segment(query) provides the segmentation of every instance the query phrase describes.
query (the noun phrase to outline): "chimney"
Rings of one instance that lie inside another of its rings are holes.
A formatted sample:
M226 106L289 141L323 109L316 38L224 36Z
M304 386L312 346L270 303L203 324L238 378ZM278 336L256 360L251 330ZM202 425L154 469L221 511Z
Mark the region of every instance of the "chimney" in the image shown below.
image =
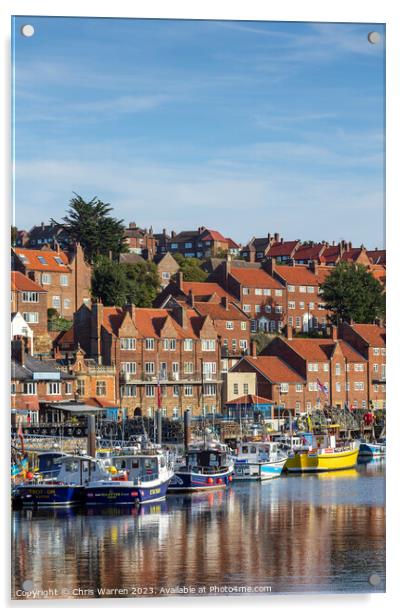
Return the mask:
M275 233L274 235L274 239L277 244L279 241L279 233Z
M177 304L179 305L176 305L171 309L171 313L173 317L176 321L183 329L187 329L188 325L188 319L187 310L184 306Z
M130 303L132 304L128 304L124 307L126 311L130 316L134 323L135 321L136 312L136 308L135 304L134 304Z
M271 239L271 234L269 233L268 232L267 237L268 243L270 243Z
M163 236L166 237L167 236L167 232L165 227L162 231Z
M26 348L26 344L24 340L21 336L16 336L11 342L11 355L14 360L24 366L27 352Z
M192 290L190 289L188 296L188 304L192 307L190 308L194 308L194 296Z
M221 300L221 303L225 309L226 310L228 310L229 306L228 298L227 296L223 296Z
M331 334L331 339L335 341L338 340L338 327L333 325L332 325L330 330Z
M274 259L271 257L269 257L263 264L263 269L271 276L273 276L275 271L275 266Z
M283 240L284 241L282 236L280 239L280 243L283 244Z
M250 356L254 358L258 357L257 356L257 346L255 341L253 339L250 343Z
M129 229L135 229L136 227L136 223L134 222L130 222L129 225Z
M44 222L41 222L41 228L43 231L45 226Z
M318 272L318 262L315 260L311 260L309 263L309 267L310 271L312 271L316 276Z
M91 316L90 337L90 353L93 358L99 363L101 363L101 327L103 320L104 308L102 303L99 299L92 304Z
M287 324L285 328L285 336L288 340L292 340L293 336L293 329L291 325Z
M180 290L183 291L183 273L180 271L178 271L177 274L177 283Z
M176 233L173 229L171 232L171 239L175 238L176 234Z

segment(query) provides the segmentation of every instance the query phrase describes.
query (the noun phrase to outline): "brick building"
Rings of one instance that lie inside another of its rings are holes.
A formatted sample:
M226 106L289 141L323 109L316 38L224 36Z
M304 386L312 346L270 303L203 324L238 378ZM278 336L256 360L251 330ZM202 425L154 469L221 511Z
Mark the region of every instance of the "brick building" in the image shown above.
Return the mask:
M19 312L22 316L33 332L33 353L46 352L50 350L51 340L48 334L47 321L47 290L20 272L16 271L11 272L11 312L15 313Z
M12 345L11 382L11 403L12 421L15 426L20 417L26 423L38 421L53 421L57 418L51 407L53 403L74 399L74 375L69 374L58 365L56 361L50 360L45 361L28 354L23 340L13 340Z
M369 388L368 396L370 402L374 408L386 408L386 333L384 327L374 324L351 324L351 325L344 323L341 327L341 332L342 338L355 348L366 359L367 380Z
M200 227L196 230L188 231L183 231L179 233L171 232L170 238L166 240L166 250L163 250L161 245L161 252L180 253L186 257L195 257L201 259L218 256L221 252L227 252L229 248L229 243L228 239L224 237L217 231L208 229L205 227Z
M158 406L158 391L160 386L162 413L171 416L182 416L184 410L189 409L198 416L203 408L205 413L215 413L220 409L221 383L220 374L221 350L216 330L210 317L200 316L196 311L179 305L172 309L159 309L137 308L132 305L124 308L108 307L96 302L91 308L82 306L74 318L75 339L81 345L87 356L99 364L114 365L119 376L120 390L120 404L129 416L140 414L152 416Z
M180 268L177 262L174 258L170 253L156 255L153 260L157 267L160 281L161 281L161 287L164 289L169 283L172 278L178 274Z
M129 252L138 254L148 259L153 259L157 251L157 240L153 233L152 227L149 229L142 229L134 222L130 222L128 228L125 229L124 236Z
M91 293L91 268L85 261L81 246L77 243L71 253L60 251L54 251L46 248L39 250L20 248L12 248L12 270L20 272L35 282L47 291L47 307L56 309L59 315L67 319L71 319L74 313L82 303L90 303Z

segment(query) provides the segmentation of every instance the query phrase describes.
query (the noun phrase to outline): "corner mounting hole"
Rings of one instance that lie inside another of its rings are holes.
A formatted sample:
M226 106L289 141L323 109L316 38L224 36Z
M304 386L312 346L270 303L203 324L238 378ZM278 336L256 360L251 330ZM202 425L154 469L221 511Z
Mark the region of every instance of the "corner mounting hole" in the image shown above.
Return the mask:
M30 24L26 24L21 27L21 34L25 37L29 38L33 36L35 32L35 31L34 27Z

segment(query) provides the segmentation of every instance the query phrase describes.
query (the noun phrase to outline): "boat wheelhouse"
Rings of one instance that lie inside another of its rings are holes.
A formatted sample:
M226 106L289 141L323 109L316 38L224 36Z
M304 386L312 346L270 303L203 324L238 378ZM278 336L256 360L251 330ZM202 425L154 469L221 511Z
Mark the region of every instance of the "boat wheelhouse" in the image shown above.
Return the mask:
M233 465L226 447L217 444L207 445L199 444L201 445L191 444L182 462L177 464L175 468L175 474L171 481L168 492L189 491L220 489L225 488L232 482Z
M238 443L237 452L234 460L234 480L265 480L279 477L287 460L287 457L275 442L263 442L247 441Z

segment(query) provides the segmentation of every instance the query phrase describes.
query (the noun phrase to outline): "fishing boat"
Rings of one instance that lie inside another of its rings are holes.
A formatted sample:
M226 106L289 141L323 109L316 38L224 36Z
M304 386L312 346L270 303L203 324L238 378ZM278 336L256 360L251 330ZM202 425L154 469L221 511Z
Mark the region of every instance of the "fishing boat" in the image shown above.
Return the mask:
M360 444L358 458L360 460L369 460L383 458L386 456L386 438L382 438L375 442L361 442Z
M293 449L289 454L285 466L285 470L290 473L294 472L298 473L303 472L318 472L342 470L356 467L359 450L359 441L337 446L334 435L310 435L310 441L305 437L305 443L302 447Z
M128 505L148 503L165 499L169 483L173 476L173 464L169 457L160 449L141 450L140 453L127 449L111 457L111 466L116 470L113 474L91 481L85 486L85 501L87 505L105 506Z
M23 482L17 486L13 493L13 502L14 506L33 507L67 507L82 504L84 500L84 486L92 480L109 476L101 462L90 456L72 455L63 455L53 461L58 470L53 468L50 475L36 473L32 479Z
M176 464L175 471L169 486L169 492L176 492L220 489L225 488L231 483L234 466L229 456L228 447L217 442L207 442L203 441L199 443L193 443L189 446L183 459Z
M287 455L280 451L277 443L273 442L258 442L251 441L247 442L240 442L237 449L238 453L234 458L234 472L233 479L237 481L243 480L254 480L261 481L279 477L287 460Z

